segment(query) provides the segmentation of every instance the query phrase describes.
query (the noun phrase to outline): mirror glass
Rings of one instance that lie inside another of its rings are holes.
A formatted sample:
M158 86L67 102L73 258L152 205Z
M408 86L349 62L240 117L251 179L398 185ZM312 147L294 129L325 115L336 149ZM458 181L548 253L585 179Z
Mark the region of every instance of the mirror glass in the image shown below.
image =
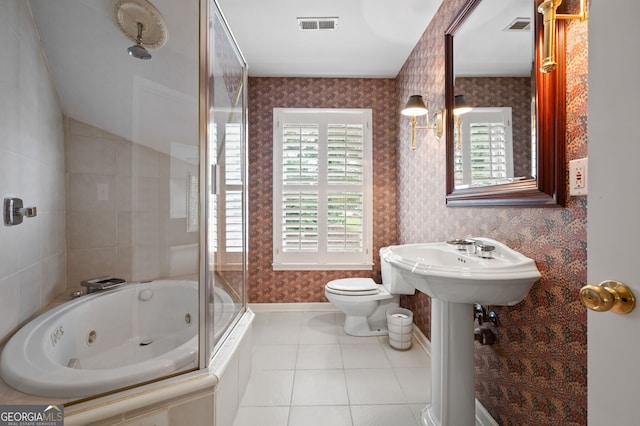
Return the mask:
M535 92L533 68L534 64L533 21L533 10L530 0L483 0L456 32L454 40L454 95L463 95L467 103L474 109L470 112L456 117L454 158L455 162L455 189L501 184L535 178L535 166L532 162L533 131L532 127L535 110L532 103Z
M542 38L541 14L535 12L538 0L468 0L445 32L445 87L447 178L447 206L544 206L564 204L565 63L564 24L558 25L556 31L556 56L559 65L554 72L546 74L539 72ZM471 112L455 116L454 105L462 94L466 103L473 108Z

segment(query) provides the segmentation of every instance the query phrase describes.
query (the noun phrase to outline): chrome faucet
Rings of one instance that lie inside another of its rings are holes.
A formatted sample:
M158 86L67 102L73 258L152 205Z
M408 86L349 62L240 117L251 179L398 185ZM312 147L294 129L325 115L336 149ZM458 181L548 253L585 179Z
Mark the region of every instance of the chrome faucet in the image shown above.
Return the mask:
M458 250L464 252L468 254L475 254L482 258L488 259L493 258L493 253L495 250L495 246L486 244L482 241L474 239L455 239L447 241L447 243L454 246Z
M109 276L103 276L95 278L81 281L81 286L86 287L87 289L87 295L95 292L113 289L122 286L126 284L126 280Z
M481 241L475 240L475 254L482 258L489 259L493 258L493 253L495 250L495 246L487 244Z
M466 239L454 239L447 241L447 244L452 245L458 250L466 253L471 254L475 253L476 240Z

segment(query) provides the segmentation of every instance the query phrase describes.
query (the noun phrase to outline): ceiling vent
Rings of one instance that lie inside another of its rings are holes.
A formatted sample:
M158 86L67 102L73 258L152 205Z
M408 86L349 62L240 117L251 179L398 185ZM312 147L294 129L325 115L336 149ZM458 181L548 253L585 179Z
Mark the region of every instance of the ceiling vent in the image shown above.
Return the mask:
M530 29L530 18L526 17L518 17L513 20L503 31L529 31Z
M299 31L309 31L330 30L334 30L338 29L338 17L297 17Z

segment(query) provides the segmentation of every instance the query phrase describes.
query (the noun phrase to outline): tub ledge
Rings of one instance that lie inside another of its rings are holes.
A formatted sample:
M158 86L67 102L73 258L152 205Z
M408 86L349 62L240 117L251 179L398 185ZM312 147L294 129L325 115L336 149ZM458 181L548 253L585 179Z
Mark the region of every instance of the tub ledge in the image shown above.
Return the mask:
M123 414L131 411L180 398L188 394L214 389L219 381L217 376L210 374L206 369L180 375L159 383L155 383L139 387L82 403L65 408L65 417L64 422L65 426L80 426Z

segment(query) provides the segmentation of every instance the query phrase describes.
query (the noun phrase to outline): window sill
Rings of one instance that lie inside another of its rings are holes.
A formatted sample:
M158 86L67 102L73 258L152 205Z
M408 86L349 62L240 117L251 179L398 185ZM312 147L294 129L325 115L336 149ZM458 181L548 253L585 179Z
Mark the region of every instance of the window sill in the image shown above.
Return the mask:
M294 264L272 264L273 270L276 271L299 270L367 270L372 270L374 265L370 263L364 264L306 264L296 263Z

